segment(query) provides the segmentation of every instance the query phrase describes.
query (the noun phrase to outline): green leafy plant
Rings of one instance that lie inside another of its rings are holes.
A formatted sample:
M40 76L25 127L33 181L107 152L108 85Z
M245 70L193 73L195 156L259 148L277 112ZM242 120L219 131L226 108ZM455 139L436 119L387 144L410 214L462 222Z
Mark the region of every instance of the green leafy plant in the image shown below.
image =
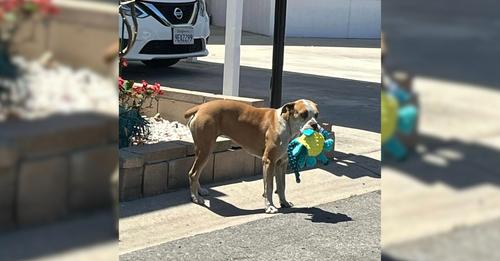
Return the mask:
M145 108L150 108L154 100L157 96L162 94L159 82L152 85L143 80L141 84L138 84L130 80L124 80L120 76L118 80L119 90L119 124L120 128L119 132L120 148L132 145L143 143L149 132L148 123L142 116Z

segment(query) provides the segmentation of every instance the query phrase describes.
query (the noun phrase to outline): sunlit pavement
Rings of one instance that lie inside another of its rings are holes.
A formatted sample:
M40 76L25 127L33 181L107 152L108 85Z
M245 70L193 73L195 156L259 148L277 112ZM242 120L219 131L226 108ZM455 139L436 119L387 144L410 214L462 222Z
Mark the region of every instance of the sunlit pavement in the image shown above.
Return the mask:
M364 194L313 207L298 207L288 210L286 214L275 215L266 219L261 219L243 224L156 245L122 255L120 260L234 260L238 259L255 260L380 260L380 246L379 242L380 230L380 191Z

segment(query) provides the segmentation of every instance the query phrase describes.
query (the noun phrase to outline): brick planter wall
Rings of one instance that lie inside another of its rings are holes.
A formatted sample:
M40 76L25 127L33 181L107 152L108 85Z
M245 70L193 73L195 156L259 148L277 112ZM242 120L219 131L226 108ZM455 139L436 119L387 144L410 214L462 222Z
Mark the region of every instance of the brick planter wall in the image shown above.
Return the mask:
M1 123L0 130L0 231L18 226L40 224L54 221L75 214L95 209L110 208L114 202L112 178L117 175L117 118L94 114L76 114L64 116L55 116L34 121L14 121Z
M119 180L119 193L121 201L131 200L143 197L155 195L176 189L188 187L188 173L194 160L194 147L191 142L183 141L171 141L124 148L120 149L119 156L120 175ZM257 175L262 173L261 160L249 155L227 139L219 137L216 144L213 154L210 158L200 178L200 183L205 184L216 181L222 181L242 177ZM172 121L186 122L183 116L186 110L197 105L213 100L221 99L240 101L258 107L264 107L264 101L260 99L233 97L201 92L183 90L172 88L162 87L164 94L155 100L152 107L147 109L145 113L148 116L153 116L158 113L165 119Z

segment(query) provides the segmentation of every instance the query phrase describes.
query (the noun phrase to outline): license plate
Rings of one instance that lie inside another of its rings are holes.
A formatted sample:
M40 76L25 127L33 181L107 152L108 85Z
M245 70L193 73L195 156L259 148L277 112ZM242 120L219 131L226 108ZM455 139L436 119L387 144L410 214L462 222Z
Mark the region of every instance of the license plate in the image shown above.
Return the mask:
M190 45L194 44L193 33L193 28L186 27L188 28L173 28L173 41L174 45Z

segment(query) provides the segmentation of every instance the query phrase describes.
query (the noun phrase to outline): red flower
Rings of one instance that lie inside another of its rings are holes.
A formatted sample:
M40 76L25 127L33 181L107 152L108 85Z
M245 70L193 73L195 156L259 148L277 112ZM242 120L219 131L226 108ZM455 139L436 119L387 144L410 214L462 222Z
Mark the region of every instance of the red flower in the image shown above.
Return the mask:
M121 59L120 57L120 67L128 67L128 60L122 57Z
M125 80L123 78L119 77L118 78L118 85L120 90L123 89L123 84L124 86Z
M31 0L31 2L37 5L44 14L50 15L54 15L58 13L59 13L59 9L54 5L53 5L51 0Z

